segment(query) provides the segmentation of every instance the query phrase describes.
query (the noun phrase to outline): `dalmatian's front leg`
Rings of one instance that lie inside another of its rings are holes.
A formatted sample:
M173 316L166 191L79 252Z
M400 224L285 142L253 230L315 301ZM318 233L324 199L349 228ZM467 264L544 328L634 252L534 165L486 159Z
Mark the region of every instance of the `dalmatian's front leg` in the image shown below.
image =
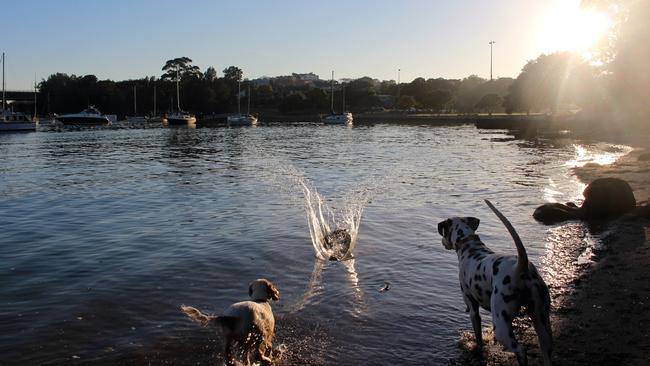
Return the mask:
M482 337L481 320L479 312L479 303L471 297L471 295L464 295L464 300L469 310L470 317L475 335L476 342L478 347L482 348L484 344Z

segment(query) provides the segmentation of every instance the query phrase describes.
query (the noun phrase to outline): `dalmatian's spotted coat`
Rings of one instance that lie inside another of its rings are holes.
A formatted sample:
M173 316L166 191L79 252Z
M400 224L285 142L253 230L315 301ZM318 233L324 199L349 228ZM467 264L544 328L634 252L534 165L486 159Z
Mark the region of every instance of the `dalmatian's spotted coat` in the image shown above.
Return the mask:
M517 256L507 256L496 254L483 243L475 232L479 225L479 219L472 217L453 217L439 223L438 228L444 247L449 250L454 249L457 253L459 261L459 278L464 301L468 307L477 343L480 348L483 344L479 306L491 312L495 337L505 348L516 354L519 365L527 365L526 350L516 341L512 328L512 320L518 313L521 306L525 306L528 314L532 320L537 333L544 363L546 366L551 364L552 336L549 318L550 308L550 296L546 285L533 264L529 263L523 243L510 223L490 202L486 200L488 205L504 224L514 239L518 252Z

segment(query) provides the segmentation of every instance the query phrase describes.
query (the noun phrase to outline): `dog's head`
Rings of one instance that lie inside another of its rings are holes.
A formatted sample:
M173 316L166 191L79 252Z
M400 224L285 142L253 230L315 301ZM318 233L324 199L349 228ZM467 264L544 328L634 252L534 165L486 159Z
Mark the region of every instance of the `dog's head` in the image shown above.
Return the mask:
M254 301L266 301L270 299L275 300L279 300L280 294L278 290L273 286L272 282L266 279L257 279L249 284L249 294L250 298Z
M445 248L449 250L453 249L457 249L456 245L458 241L468 236L473 235L479 226L480 220L474 217L453 217L439 223L438 224L438 231L442 238L442 243Z

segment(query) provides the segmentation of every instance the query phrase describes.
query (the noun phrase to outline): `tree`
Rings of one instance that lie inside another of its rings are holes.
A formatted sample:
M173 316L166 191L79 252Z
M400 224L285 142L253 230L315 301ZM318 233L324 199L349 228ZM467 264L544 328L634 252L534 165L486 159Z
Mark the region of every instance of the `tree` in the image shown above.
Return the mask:
M235 66L229 66L229 67L223 70L224 78L225 79L230 82L236 82L241 81L243 77L243 73L241 69Z
M577 78L572 78L577 71L587 66L579 56L566 52L559 52L548 55L542 54L538 58L527 63L520 74L510 87L504 102L504 106L509 114L514 111L550 111L554 113L560 109L567 109L580 98L578 94L579 88L571 83Z
M162 80L176 80L177 74L179 75L181 79L185 79L190 77L194 78L202 76L199 67L191 65L192 61L189 57L181 57L166 61L165 65L162 67L162 71L166 71L161 77Z
M397 103L397 108L402 110L411 108L415 107L416 103L416 101L414 97L407 95L402 95L399 99Z
M481 86L485 84L488 81L475 75L470 75L470 76L461 80L458 85L455 101L455 109L461 112L466 113L473 112L476 104L482 96L483 94L480 90Z
M491 115L493 111L501 105L503 99L499 95L494 93L490 93L483 96L475 106L478 110L483 111L487 111Z
M380 86L380 82L369 77L363 77L350 82L344 86L345 88L346 103L354 110L368 110L382 105L380 101L377 97L377 91Z
M585 7L595 7L603 11L608 12L615 22L612 32L605 37L597 54L603 66L606 76L603 88L607 94L607 102L617 114L612 116L618 120L643 124L648 127L648 116L650 112L650 104L647 100L650 93L650 41L650 23L647 18L650 13L650 0L583 0L581 5Z
M410 83L405 85L401 90L401 94L413 96L417 101L421 103L427 93L427 87L426 82L424 78L419 77L415 79Z
M452 99L452 93L447 90L434 90L425 96L422 101L423 106L427 108L433 109L435 111L439 112L444 109L447 105Z
M215 68L211 66L207 68L204 74L204 79L210 82L212 82L217 79L217 72Z
M307 96L307 102L311 108L318 110L322 110L328 108L329 104L329 96L321 89L315 88L307 92L306 98Z

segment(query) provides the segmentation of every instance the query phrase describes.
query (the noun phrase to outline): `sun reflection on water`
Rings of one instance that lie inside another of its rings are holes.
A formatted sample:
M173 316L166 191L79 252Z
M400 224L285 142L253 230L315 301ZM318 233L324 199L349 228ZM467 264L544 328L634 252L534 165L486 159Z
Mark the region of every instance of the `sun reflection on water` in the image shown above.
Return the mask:
M604 150L600 150L588 149L586 146L575 144L573 146L576 151L576 155L574 159L567 161L565 165L573 168L585 166L587 164L593 163L601 165L608 165L613 163L623 156L628 154L633 150L631 147L623 145L610 145L608 149Z

